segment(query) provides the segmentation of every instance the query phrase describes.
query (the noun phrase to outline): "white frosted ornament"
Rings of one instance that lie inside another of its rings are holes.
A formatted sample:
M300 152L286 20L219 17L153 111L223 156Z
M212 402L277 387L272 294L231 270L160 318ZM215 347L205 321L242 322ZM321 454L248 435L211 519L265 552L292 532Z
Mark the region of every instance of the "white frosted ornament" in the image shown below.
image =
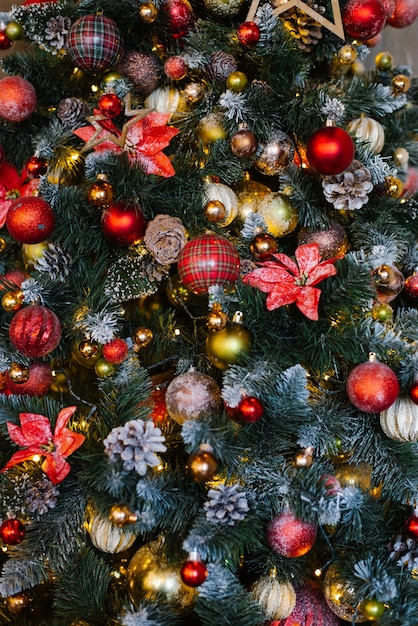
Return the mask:
M175 377L168 387L166 392L165 401L168 413L175 422L182 424L186 421L198 419L205 416L209 417L217 413L221 409L222 401L220 389L218 385L214 379L207 375L196 371L190 371Z
M205 184L205 198L206 202L211 202L216 201L221 202L225 209L225 217L221 220L217 222L218 225L224 227L229 225L238 215L238 200L234 191L226 185L222 183L209 182Z
M418 441L418 406L407 397L402 396L397 398L393 404L387 409L380 413L380 424L383 431L389 438L395 441L405 442Z
M278 581L274 572L269 575L263 576L254 583L251 587L250 593L253 598L260 606L265 616L269 620L278 620L285 619L291 614L295 607L296 603L296 593L292 584L288 581L282 582Z
M367 143L373 153L376 154L380 153L384 146L385 140L385 134L382 125L377 121L371 118L364 116L358 118L351 121L348 125L347 130L349 134L353 136L358 140Z
M110 518L96 511L90 511L87 517L86 527L93 545L101 551L110 554L120 553L131 547L137 538L137 533L130 527L120 527L115 525Z
M173 87L161 87L152 91L145 100L145 108L154 110L160 113L168 113L173 114L184 110L185 106L185 100L184 96L180 90Z

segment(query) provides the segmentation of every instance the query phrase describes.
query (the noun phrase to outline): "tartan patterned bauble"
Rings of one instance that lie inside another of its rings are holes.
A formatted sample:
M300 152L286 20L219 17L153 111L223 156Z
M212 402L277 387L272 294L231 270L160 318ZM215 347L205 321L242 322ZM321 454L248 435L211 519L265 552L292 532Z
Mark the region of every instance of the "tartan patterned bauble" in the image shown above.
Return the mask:
M61 337L61 326L60 321L54 312L42 305L35 305L25 307L17 312L12 319L9 328L9 335L12 345L23 355L34 358L45 356L54 350L59 344Z
M111 19L102 15L86 15L76 20L71 27L68 38L67 45L67 51L72 61L81 69L87 71L100 71L116 64L121 56L123 48L120 31L115 22Z
M232 243L225 238L213 233L206 233L193 238L185 245L180 253L178 261L178 273L183 284L191 289L196 293L206 293L211 285L224 285L235 282L239 276L240 261L238 252Z

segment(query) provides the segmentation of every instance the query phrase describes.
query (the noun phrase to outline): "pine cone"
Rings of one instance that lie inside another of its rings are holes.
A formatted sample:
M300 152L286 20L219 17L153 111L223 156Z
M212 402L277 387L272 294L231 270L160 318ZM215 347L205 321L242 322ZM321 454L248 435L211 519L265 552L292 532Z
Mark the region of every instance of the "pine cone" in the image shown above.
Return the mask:
M71 125L76 124L80 118L87 114L88 110L87 104L83 100L74 97L70 97L63 100L59 103L57 110L57 116L63 123Z
M146 474L148 466L153 467L159 465L161 459L154 453L166 451L166 446L164 445L165 437L161 434L161 430L151 421L145 422L139 419L128 421L125 425L117 427L112 430L104 441L105 450L112 463L121 460L125 471L135 471L142 476Z
M343 172L334 176L325 176L322 181L323 188L325 197L327 201L334 205L334 208L338 210L354 210L359 209L368 202L368 193L372 191L373 187L369 170L358 161L354 160L348 168Z
M48 41L49 45L59 50L60 50L64 47L66 38L70 30L71 26L71 18L59 15L56 17L51 17L46 25L45 32L45 39Z
M236 521L243 520L249 509L245 492L240 491L238 484L228 486L221 484L215 489L210 489L208 493L209 499L203 504L206 511L206 518L209 522L230 525L234 525Z
M31 485L31 486L28 490L26 498L26 505L29 511L39 514L44 514L50 509L55 507L59 493L59 489L47 478L42 478Z
M144 242L148 250L159 264L166 266L176 262L181 251L187 241L187 233L182 221L178 218L163 214L160 214L148 223L144 237Z
M298 8L294 8L283 13L279 16L285 28L296 41L299 49L309 53L322 37L322 25L313 18ZM325 7L320 6L308 0L307 5L321 15L325 13ZM276 6L274 2L272 6Z
M220 81L225 81L228 76L233 72L237 70L238 65L234 57L230 54L224 51L218 51L211 54L209 62L208 71L209 75L213 78Z
M34 269L42 273L47 273L51 280L56 280L64 282L66 277L69 275L72 263L72 258L59 247L52 243L48 243L48 247L34 265Z

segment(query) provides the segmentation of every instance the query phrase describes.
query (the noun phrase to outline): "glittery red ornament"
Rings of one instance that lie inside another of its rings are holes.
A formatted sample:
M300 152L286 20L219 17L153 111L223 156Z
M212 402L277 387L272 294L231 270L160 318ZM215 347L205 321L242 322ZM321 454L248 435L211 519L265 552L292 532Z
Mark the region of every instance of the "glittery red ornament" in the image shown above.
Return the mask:
M237 33L238 41L244 46L249 47L253 46L257 44L260 38L260 30L257 24L252 21L242 23L238 28Z
M175 38L181 38L187 35L194 22L194 15L192 6L188 0L166 0L163 5L163 9L168 17L168 28L171 34Z
M239 276L240 258L237 250L233 244L225 238L213 233L206 233L195 237L186 244L181 251L178 260L178 273L183 284L197 293L205 293L211 285L224 285L235 282Z
M175 81L180 80L186 76L188 69L188 67L184 60L181 56L176 55L168 58L164 64L164 72L169 79Z
M415 273L410 276L406 278L404 285L404 291L407 296L413 299L414 299L418 298L418 273Z
M29 196L22 196L12 201L7 214L6 221L6 226L9 233L18 243L29 244L40 243L48 238L54 230L55 222L54 212L48 202L39 197Z
M237 419L247 423L253 423L258 421L263 416L264 410L263 406L261 402L257 397L251 396L246 396L240 400L236 408L236 415Z
M352 370L348 377L346 384L346 392L351 403L360 410L367 413L374 413L383 411L390 407L395 401L399 394L399 383L395 373L390 367L383 363L376 361L368 361L357 366Z
M166 387L162 386L160 387L156 387L152 389L151 398L153 403L151 417L154 422L157 426L165 423L169 416L165 400L166 391Z
M352 37L362 40L366 40L375 37L383 28L386 21L386 10L381 0L348 0L342 11L342 20L346 33Z
M395 0L382 0L382 3L384 7L387 18L391 16L394 12L396 3Z
M115 338L102 346L102 350L103 358L107 361L114 364L119 364L123 362L127 357L129 353L129 348L125 340L119 338Z
M7 35L5 30L0 30L0 50L6 50L10 48L13 44L13 41L9 39Z
M5 545L16 545L20 543L24 539L25 535L25 528L23 523L19 520L15 518L11 518L5 520L0 526L0 538Z
M99 13L81 17L74 22L71 27L68 35L66 47L69 56L73 63L81 69L88 71L100 71L117 63L123 51L123 46L120 32L116 23L111 19Z
M15 286L21 288L22 282L30 277L28 273L23 270L17 269L16 268L8 271L3 275L0 276L0 278L8 283L10 283L11 287ZM0 283L0 290L5 289Z
M416 515L410 515L405 522L404 529L407 536L415 540L418 540L418 516Z
M123 103L117 95L113 93L105 93L99 98L98 102L98 106L100 113L108 118L112 118L116 117L122 113L123 107Z
M416 404L418 404L418 381L415 381L411 386L408 391L408 395L411 400Z
M417 0L395 0L395 6L393 12L387 17L387 24L396 28L404 28L414 23L418 16L418 4Z
M313 134L308 142L306 150L306 155L310 165L323 175L335 175L344 171L351 163L354 157L355 152L355 148L353 140L349 134L341 128L333 126L326 126L319 129Z
M6 387L9 392L14 395L43 396L48 392L53 380L52 373L50 367L47 363L35 362L29 365L29 377L27 381L20 383L13 382L6 372Z
M305 587L296 590L296 604L294 610L286 619L269 622L269 626L296 626L300 625L307 626L340 626L340 621L336 614L329 608L321 592L317 589L309 587Z
M33 358L41 357L47 355L58 346L61 338L61 325L59 319L54 312L42 305L26 306L17 312L12 319L9 328L9 336L14 348L24 355Z
M102 230L106 238L113 244L123 246L142 240L146 227L146 221L138 205L126 204L121 200L105 210L102 215L101 224Z
M11 122L20 122L28 118L35 110L37 102L37 94L32 84L21 76L8 76L0 79L0 117Z
M305 554L311 549L315 542L317 533L317 526L313 523L296 518L294 514L289 510L285 510L269 522L267 530L267 539L272 549L283 556L290 557L299 557Z
M180 575L183 582L187 585L191 587L196 587L201 585L206 580L208 573L206 566L202 561L198 560L187 560L183 565L180 571Z
M34 179L39 178L43 175L46 174L48 165L46 159L32 155L26 163L25 168L28 175L29 176Z

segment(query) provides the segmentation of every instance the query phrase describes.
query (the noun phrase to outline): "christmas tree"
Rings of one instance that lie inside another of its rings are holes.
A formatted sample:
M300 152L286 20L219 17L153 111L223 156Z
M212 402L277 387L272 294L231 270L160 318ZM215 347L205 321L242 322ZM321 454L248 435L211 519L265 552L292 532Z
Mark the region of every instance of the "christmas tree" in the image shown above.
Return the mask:
M0 47L12 53L3 59L4 78L0 79L0 285L2 290L0 357L0 624L22 626L263 626L335 626L373 621L383 626L418 625L418 201L418 86L409 67L400 65L389 51L372 53L385 28L401 31L418 17L417 0L278 1L240 0L53 0L27 1L1 14Z

